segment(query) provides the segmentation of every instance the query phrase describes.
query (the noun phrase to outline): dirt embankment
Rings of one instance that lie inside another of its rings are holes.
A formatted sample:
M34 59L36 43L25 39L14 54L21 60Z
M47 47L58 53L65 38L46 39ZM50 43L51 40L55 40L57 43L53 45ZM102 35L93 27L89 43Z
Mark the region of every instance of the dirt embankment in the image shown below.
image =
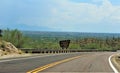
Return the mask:
M13 54L22 54L22 51L17 49L12 43L4 41L0 41L0 56L8 55Z

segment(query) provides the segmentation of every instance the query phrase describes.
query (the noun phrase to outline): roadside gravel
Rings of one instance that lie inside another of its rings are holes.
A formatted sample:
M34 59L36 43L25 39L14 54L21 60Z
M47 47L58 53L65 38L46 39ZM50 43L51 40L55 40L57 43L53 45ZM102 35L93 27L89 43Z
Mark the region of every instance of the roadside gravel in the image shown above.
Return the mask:
M13 58L24 57L32 56L34 54L8 54L10 55L6 55L0 56L0 60L1 59Z
M120 55L120 54L116 54L118 55L114 55L112 58L112 62L118 71L120 72L120 57L119 59Z

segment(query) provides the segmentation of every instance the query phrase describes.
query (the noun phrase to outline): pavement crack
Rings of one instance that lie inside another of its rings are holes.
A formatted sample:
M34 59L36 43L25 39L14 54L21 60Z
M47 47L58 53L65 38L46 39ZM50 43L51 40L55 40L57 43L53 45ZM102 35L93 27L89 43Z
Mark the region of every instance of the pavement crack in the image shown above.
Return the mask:
M90 68L88 69L92 68L92 64L90 64L88 68Z

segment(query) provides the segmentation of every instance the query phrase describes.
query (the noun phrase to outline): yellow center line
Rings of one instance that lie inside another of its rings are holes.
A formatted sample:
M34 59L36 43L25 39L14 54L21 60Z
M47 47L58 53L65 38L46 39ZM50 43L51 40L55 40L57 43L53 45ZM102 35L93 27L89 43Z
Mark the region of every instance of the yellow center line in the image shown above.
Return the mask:
M66 59L56 62L49 64L43 66L30 71L29 71L25 73L37 73L42 71L46 69L54 66L59 64L73 60L81 57L82 56L77 56L75 57L74 57Z

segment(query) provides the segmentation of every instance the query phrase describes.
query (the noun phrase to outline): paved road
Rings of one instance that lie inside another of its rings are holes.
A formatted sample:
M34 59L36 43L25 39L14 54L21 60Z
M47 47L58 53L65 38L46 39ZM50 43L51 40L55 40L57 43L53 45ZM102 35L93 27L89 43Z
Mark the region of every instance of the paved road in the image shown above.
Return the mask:
M108 60L109 56L114 53L93 53L85 56L81 56L80 58L70 61L66 63L63 63L59 65L55 66L51 68L49 68L43 71L44 72L63 72L61 73L68 72L86 72L84 73L89 72L93 72L91 73L96 72L100 72L111 73L109 72L113 73L113 71L110 66Z
M114 53L103 52L105 53L95 53L91 52L93 53L79 53L63 54L58 55L42 56L43 57L39 56L32 58L17 60L2 62L0 62L0 73L24 73L28 71L32 70L41 66L43 66L47 64L62 60L68 58L77 56L81 56L80 58L64 63L63 63L51 68L49 68L43 71L44 72L49 72L47 73L52 72L113 72L109 65L108 61L108 57Z

